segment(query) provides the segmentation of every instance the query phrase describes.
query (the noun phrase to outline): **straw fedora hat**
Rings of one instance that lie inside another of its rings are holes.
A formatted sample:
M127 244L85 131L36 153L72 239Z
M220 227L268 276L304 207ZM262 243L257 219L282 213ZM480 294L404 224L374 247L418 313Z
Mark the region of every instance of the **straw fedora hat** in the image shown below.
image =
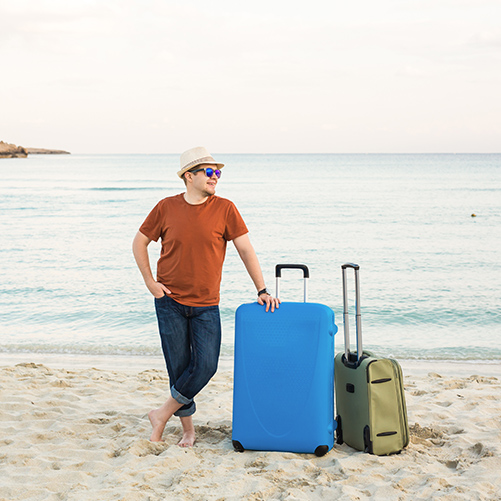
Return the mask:
M204 164L211 164L216 166L220 169L225 165L217 162L214 159L205 147L196 147L188 150L181 154L180 161L180 165L181 169L176 174L182 179L183 174L189 170L199 165Z

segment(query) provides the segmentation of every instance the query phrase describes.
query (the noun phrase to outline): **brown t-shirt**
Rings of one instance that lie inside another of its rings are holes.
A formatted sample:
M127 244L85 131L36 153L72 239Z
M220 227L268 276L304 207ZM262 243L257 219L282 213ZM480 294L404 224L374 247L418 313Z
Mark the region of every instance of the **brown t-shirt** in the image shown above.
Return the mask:
M214 195L209 197L203 204L192 205L185 201L183 193L162 200L154 207L140 228L140 232L155 242L160 238L162 243L161 255L157 265L157 281L165 285L173 293L169 297L186 306L209 306L218 304L221 277L227 242L247 233L248 229L234 204L228 200Z

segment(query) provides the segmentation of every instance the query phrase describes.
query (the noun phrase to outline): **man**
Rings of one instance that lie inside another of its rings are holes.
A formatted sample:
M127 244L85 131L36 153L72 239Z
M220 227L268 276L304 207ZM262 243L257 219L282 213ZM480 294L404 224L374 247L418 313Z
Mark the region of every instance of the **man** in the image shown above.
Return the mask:
M221 328L218 303L220 283L227 241L233 242L258 292L258 302L271 312L278 308L280 301L268 294L257 257L249 238L247 228L237 209L231 201L214 195L224 164L217 163L204 147L195 147L181 154L181 168L177 175L184 180L186 192L161 200L150 213L140 228L133 242L133 253L146 285L154 298L163 352L169 376L171 395L161 407L150 411L148 415L153 429L150 441L161 441L166 422L174 415L179 416L184 431L179 446L190 447L196 442L192 416L196 409L194 398L209 381L217 370L221 339ZM157 280L152 277L147 248L151 241L162 240L161 255L157 265Z

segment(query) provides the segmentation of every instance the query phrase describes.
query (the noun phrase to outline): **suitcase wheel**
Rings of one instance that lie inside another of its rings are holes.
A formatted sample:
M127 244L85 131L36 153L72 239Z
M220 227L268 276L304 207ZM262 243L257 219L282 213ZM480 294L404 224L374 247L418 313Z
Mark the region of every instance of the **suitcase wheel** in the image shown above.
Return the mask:
M240 452L244 452L245 450L241 443L235 440L233 440L232 443L235 450L235 451Z
M367 424L364 428L363 433L364 443L365 447L364 452L368 453L373 454L373 445L371 440L370 439L370 428Z
M341 421L341 417L342 416L338 415L336 417L337 426L336 431L336 443L340 445L344 443L342 429Z
M329 450L329 447L326 445L320 445L322 446L318 446L315 450L315 455L318 457L324 456Z

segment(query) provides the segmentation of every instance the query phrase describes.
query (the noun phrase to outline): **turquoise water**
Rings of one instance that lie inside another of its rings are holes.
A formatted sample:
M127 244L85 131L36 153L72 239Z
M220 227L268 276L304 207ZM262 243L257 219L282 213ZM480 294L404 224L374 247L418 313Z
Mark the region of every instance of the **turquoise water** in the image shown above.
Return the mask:
M340 264L353 261L361 265L362 310L364 346L380 353L407 359L486 360L493 364L501 361L501 154L470 155L217 155L226 163L217 193L234 201L246 221L269 288L274 289L274 265L279 262L305 263L310 267L309 300L329 305L335 312L340 330L335 344L342 350L342 300ZM144 355L160 353L152 299L143 284L131 252L131 241L146 215L159 199L182 192L184 186L176 175L178 155L73 155L69 156L32 156L26 159L7 159L0 161L0 262L0 352L31 352L106 355ZM255 300L255 290L232 244L228 246L222 288L223 354L231 355L233 346L234 311L239 304ZM302 301L302 277L293 271L283 273L281 300ZM154 266L161 245L150 245L150 259Z

